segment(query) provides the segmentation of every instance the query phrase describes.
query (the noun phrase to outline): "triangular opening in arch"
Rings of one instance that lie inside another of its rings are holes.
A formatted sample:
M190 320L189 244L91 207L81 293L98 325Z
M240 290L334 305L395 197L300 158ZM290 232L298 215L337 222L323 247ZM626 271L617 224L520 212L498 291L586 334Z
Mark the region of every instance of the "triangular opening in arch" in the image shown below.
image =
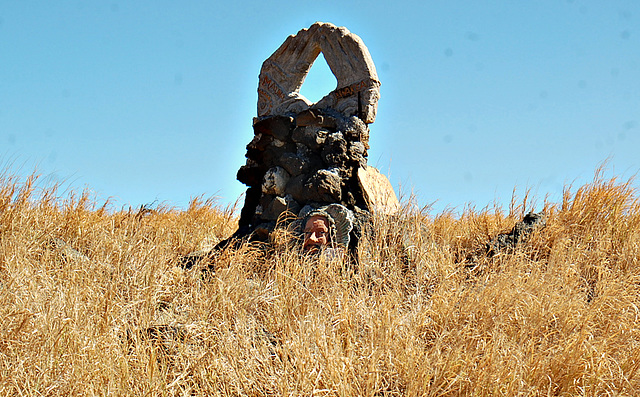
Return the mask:
M322 53L320 53L312 65L304 80L299 92L302 95L313 103L316 103L329 93L337 88L337 80L328 65Z

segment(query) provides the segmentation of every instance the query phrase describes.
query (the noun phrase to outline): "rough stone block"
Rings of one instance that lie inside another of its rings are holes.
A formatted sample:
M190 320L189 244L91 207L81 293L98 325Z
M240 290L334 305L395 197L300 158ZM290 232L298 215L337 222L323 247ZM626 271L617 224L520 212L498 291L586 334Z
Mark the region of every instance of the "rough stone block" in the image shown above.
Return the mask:
M237 180L244 184L248 186L261 186L262 182L265 171L263 167L255 166L244 165L238 170L237 175Z
M340 131L335 133L331 134L326 138L325 145L322 147L321 156L327 166L332 167L337 167L341 168L345 167L349 159L347 153L347 143Z
M309 171L309 159L303 156L298 155L294 153L285 153L280 159L280 165L292 176L296 176Z
M369 208L372 212L376 212L384 214L395 214L400 208L400 204L389 180L374 167L368 166L365 168L359 168L357 174L359 183L364 195L365 200Z
M293 118L286 116L275 116L273 117L269 117L259 121L253 125L255 135L260 134L270 135L279 140L286 140L289 138L291 131L294 126L294 122Z
M340 202L341 196L341 177L336 173L326 169L322 169L317 171L308 179L304 186L306 199L306 201L329 202Z
M280 196L284 195L285 188L291 176L281 167L277 166L269 169L265 174L263 179L262 188L262 192L266 194L271 194Z
M317 150L324 144L329 131L316 126L309 126L305 127L298 127L293 131L292 136L292 140L297 143L301 143L313 150Z
M262 151L273 141L273 137L267 134L258 133L254 137L250 143L246 147L246 149L251 150L257 150Z
M291 178L288 183L285 190L288 194L292 196L293 199L299 202L306 202L306 192L304 187L306 183L307 179L307 175L303 174Z

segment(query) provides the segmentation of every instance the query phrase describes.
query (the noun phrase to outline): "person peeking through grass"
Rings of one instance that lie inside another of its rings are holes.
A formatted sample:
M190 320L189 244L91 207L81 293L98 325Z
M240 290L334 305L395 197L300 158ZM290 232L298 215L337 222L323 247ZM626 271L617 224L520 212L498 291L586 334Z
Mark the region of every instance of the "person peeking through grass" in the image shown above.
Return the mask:
M314 254L319 254L326 258L333 258L342 256L350 247L351 234L354 228L354 213L341 204L331 204L318 208L314 209L310 207L304 207L299 216L303 239L302 248L305 253Z
M368 213L363 212L358 215L341 204L330 204L317 208L307 205L300 212L292 225L293 234L298 237L294 239L297 244L301 244L301 251L305 254L318 255L320 259L329 260L345 258L357 268L358 260L357 246L362 233L362 224ZM214 248L190 253L180 258L180 266L188 270L202 260L215 258L216 254L227 248L238 248L243 242L252 241L252 235L239 236L235 234L219 243ZM212 262L205 270L214 271Z

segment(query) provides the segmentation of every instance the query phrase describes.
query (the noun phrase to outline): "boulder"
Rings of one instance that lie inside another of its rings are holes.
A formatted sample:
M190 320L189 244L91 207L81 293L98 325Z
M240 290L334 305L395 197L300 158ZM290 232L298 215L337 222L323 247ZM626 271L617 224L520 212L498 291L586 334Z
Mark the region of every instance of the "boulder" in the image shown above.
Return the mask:
M359 167L357 173L358 181L370 211L390 215L394 214L400 210L400 204L389 180L374 167L368 166L365 168Z
M269 169L265 174L263 179L262 188L262 192L265 194L269 194L281 196L284 195L285 188L291 176L281 167L277 166Z
M307 201L319 202L338 203L341 201L341 178L337 173L326 169L320 169L308 179L304 186L306 193L305 194Z

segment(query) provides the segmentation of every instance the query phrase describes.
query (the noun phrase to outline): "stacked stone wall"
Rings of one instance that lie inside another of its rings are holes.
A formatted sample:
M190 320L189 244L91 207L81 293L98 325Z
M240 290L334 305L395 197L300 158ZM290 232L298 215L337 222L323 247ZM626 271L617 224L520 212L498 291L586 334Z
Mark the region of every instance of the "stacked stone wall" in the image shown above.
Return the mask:
M346 117L330 109L322 110L315 109L288 116L273 116L260 119L254 123L254 138L247 146L247 163L238 171L237 179L249 187L240 221L240 228L271 230L285 210L297 214L306 204L315 207L333 203L340 203L351 209L368 210L357 177L358 168L366 168L369 134L369 127L357 116Z
M378 206L372 191L380 187L380 177L371 173L371 167L367 167L367 152L369 148L369 124L375 121L380 84L371 56L361 39L343 27L319 22L289 37L263 64L259 75L257 116L253 124L254 137L247 146L246 163L237 173L237 179L248 186L236 236L252 233L255 238L264 239L286 212L297 216L306 205L316 208L338 202L357 213L371 210ZM321 52L337 80L337 87L316 103L309 102L299 91L311 66ZM396 198L385 177L383 185Z

